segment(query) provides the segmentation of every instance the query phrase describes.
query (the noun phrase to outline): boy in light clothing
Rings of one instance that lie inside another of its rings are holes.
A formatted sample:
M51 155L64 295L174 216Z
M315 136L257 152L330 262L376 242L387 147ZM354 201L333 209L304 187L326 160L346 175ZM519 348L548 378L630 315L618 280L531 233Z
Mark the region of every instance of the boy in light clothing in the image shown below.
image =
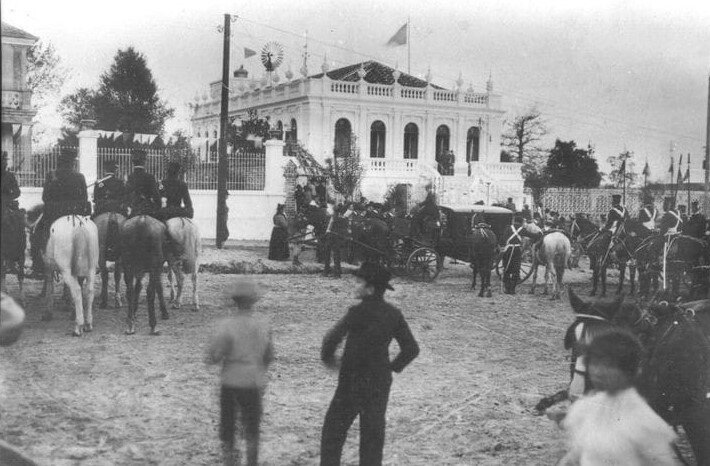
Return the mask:
M218 322L216 331L209 346L207 360L211 364L222 363L220 403L221 414L220 421L220 436L225 465L239 464L239 450L234 444L236 417L241 414L242 429L247 445L247 465L257 465L258 458L259 433L262 410L262 396L267 382L266 371L273 358L273 349L269 324L264 318L253 311L253 306L258 300L258 293L255 285L252 281L242 278L226 293L237 305L237 314Z

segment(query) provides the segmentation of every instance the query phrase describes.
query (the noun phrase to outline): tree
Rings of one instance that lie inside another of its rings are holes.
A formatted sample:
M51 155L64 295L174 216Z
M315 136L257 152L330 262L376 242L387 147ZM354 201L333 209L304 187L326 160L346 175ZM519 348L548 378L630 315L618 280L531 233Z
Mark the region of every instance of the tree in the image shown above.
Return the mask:
M502 145L507 149L510 159L523 164L522 171L527 186L529 186L528 179L536 179L541 177L545 164L545 151L541 144L542 139L547 133L546 125L537 109L533 107L521 115L516 116L502 135Z
M39 41L29 48L27 55L27 71L26 76L28 88L32 93L34 108L40 108L47 104L47 101L53 97L58 95L61 88L69 74L67 70L61 66L61 60L52 44Z
M346 157L337 157L326 159L326 171L331 182L334 190L344 196L347 201L353 201L355 195L359 190L364 169L360 159L360 151L357 142L357 136L352 132L350 140L350 155Z
M635 164L633 160L634 153L626 150L617 155L608 157L607 160L612 169L608 176L611 183L612 183L617 187L621 187L625 178L627 187L634 185L639 175L635 171Z
M143 55L130 46L125 50L118 51L110 68L101 75L98 90L83 88L61 100L60 110L67 123L77 129L80 120L86 117L97 120L97 128L129 132L159 134L163 132L165 121L173 116L174 110L159 98L157 85Z
M590 145L586 149L579 149L574 141L562 141L557 139L554 147L550 150L545 171L550 185L561 187L592 188L599 186L602 176L599 171L597 162L593 156L594 150Z

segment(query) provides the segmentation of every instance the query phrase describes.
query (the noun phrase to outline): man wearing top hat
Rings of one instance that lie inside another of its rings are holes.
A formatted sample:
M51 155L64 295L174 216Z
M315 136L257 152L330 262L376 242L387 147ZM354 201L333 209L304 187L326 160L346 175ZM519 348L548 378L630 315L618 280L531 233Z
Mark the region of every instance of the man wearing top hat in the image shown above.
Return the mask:
M104 161L104 177L96 181L93 194L94 204L94 218L104 213L109 213L113 212L126 215L126 188L124 182L116 175L117 167L117 163L113 160Z
M145 166L146 158L146 150L138 149L132 152L131 156L131 160L133 167L133 171L129 176L126 184L128 204L131 217L139 215L149 215L155 217L158 213L161 207L161 199L156 178L151 174L146 172Z
M321 466L340 465L342 449L349 429L356 417L360 417L360 465L377 466L382 464L385 435L386 412L392 380L392 372L399 373L419 354L419 347L401 311L384 300L385 291L393 289L389 282L391 275L382 265L374 263L364 263L356 274L357 280L356 296L362 302L349 308L346 314L325 336L321 351L321 360L330 368L339 368L338 385L325 417L321 440ZM389 345L394 338L397 342L401 351L392 361L389 357ZM346 340L340 364L336 363L335 352L342 340Z
M54 221L64 216L71 215L87 216L91 214L91 206L89 202L86 181L84 175L75 171L75 163L77 156L76 148L62 148L57 161L57 169L52 175L48 177L43 189L42 199L44 204L44 215L37 225L32 239L35 247L36 252L33 256L33 276L37 277L42 275L43 269L43 263L40 259L41 254L44 250L49 236L49 230Z

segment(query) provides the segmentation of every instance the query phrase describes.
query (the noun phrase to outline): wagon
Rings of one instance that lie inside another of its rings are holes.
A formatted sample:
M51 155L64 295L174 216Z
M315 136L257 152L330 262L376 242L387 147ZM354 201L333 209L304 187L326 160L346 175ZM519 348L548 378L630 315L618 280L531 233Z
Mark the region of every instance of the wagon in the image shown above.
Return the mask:
M506 243L508 234L506 230L512 223L514 213L510 210L502 207L481 205L463 206L441 206L442 230L437 246L437 250L442 257L446 256L458 261L469 262L470 258L470 247L474 217L476 223L484 222L490 225L497 237L500 247ZM532 243L524 238L520 277L520 282L526 280L533 272L532 264L533 260ZM504 266L500 257L494 261L494 268L499 277L502 275Z

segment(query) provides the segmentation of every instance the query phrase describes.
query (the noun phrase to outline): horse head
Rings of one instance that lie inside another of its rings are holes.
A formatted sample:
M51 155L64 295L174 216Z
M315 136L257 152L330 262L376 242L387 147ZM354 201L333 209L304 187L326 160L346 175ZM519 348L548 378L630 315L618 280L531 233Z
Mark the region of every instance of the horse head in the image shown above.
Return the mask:
M525 222L523 225L523 231L525 235L530 237L535 238L542 236L543 232L541 228L534 222Z

